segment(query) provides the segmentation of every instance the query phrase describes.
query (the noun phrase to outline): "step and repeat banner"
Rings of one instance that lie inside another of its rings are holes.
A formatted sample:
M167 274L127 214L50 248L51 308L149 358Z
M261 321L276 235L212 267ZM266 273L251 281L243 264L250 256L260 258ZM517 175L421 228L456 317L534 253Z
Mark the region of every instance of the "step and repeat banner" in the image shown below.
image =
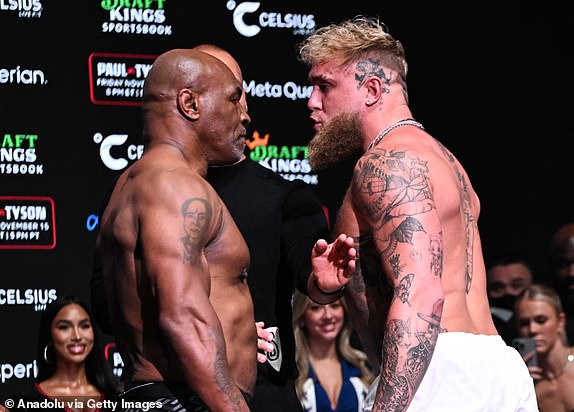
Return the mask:
M234 55L242 67L252 123L249 128L248 156L289 179L302 179L319 192L331 218L345 188L340 179L348 179L348 170L343 169L324 178L310 170L307 158L307 143L313 135L306 102L311 90L306 79L306 69L297 60L296 45L319 26L359 14L378 15L378 1L349 1L334 7L327 1L309 1L159 0L0 0L0 191L0 382L0 394L17 393L18 388L34 379L36 372L36 341L40 315L48 303L65 294L76 294L88 301L93 252L98 228L98 211L100 199L108 186L119 173L138 159L143 153L140 107L144 80L156 56L171 48L189 48L202 43L211 43L223 47ZM118 374L121 370L121 360L109 345L105 351ZM338 180L335 190L318 187L330 185Z
M35 378L37 329L43 308L59 296L72 293L89 300L89 288L101 197L117 175L143 155L140 104L143 82L156 56L167 50L211 43L231 51L242 68L252 122L248 129L248 156L289 179L301 179L309 183L323 204L332 223L350 177L352 161L318 174L309 168L306 145L313 134L306 105L311 89L307 81L307 69L297 59L297 44L318 27L360 14L379 16L404 45L409 63L409 101L415 117L462 161L481 200L482 210L479 225L486 256L513 249L531 256L539 279L547 275L544 259L553 229L572 218L572 179L573 133L569 110L571 73L564 60L570 56L569 12L551 4L544 8L515 1L492 4L412 1L386 2L358 0L335 3L329 1L155 0L0 0L0 373L0 395L12 394ZM117 375L123 364L110 341L105 352Z

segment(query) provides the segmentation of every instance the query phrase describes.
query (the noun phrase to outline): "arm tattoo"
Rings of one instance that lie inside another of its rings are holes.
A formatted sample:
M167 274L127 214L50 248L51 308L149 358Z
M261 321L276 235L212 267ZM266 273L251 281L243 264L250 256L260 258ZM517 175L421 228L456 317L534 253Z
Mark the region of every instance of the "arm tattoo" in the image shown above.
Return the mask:
M408 403L409 397L409 386L407 377L402 370L400 356L399 349L405 350L409 347L411 338L410 322L397 319L393 319L388 322L385 332L384 345L384 351L385 357L381 372L381 380L379 384L377 398L379 398L373 409L381 411L383 407L390 411L395 411L403 410Z
M390 254L394 252L398 243L407 243L412 244L412 240L414 233L420 231L425 232L423 227L421 223L416 219L411 217L407 217L404 221L402 221L396 229L391 233L390 237L390 241L388 247L382 252L383 259L387 259Z
M237 408L243 398L238 395L234 396L237 392L233 390L237 387L236 386L231 377L229 371L229 367L227 359L225 355L225 349L217 346L214 365L214 373L217 385L221 390L224 393L229 395L232 402ZM220 335L215 340L218 342L224 342L224 336L216 331L215 334Z
M430 235L430 241L429 250L432 257L430 267L431 272L434 276L438 276L442 277L443 261L443 252L442 231L439 236Z
M194 264L198 263L205 245L208 230L211 222L212 212L211 206L207 200L202 198L189 198L182 203L181 211L183 218L183 228L184 236L180 238L184 248L183 259L183 263L190 263Z
M407 159L404 151L390 151L387 155L386 150L380 150L362 158L358 164L359 172L355 171L355 190L362 192L362 195L373 199L364 205L366 214L372 217L372 221L378 221L381 227L392 219L424 213L435 207L429 186L427 177L428 169L426 163L418 159Z
M393 319L389 320L385 331L383 361L381 369L381 380L377 392L376 400L373 410L382 411L404 411L412 399L421 382L431 360L439 333L441 331L440 324L444 299L439 299L434 303L431 314L417 313L418 317L428 323L426 330L414 332L414 339L411 331L410 320Z
M379 229L386 225L392 225L391 233L388 239L376 239L386 244L381 253L381 260L388 260L395 251L398 242L404 242L411 243L414 233L420 231L425 232L423 225L414 216L425 213L435 208L434 200L431 193L428 181L428 168L426 163L416 158L409 158L404 151L387 151L383 148L363 157L359 162L354 175L354 188L359 198L369 199L363 203L359 212L369 220L375 229Z
M414 277L415 277L414 273L409 273L402 278L399 282L399 284L395 287L394 292L394 297L398 298L401 302L406 304L410 306L409 298L410 296L410 291Z
M389 261L390 264L392 269L393 277L394 279L398 279L399 274L402 272L402 268L400 264L400 256L397 254L390 256Z

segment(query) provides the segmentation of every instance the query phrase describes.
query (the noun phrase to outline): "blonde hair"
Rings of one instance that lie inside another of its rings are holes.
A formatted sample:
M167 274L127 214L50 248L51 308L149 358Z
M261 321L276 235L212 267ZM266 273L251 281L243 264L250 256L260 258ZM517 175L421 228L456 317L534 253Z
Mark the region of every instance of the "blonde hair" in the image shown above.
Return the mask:
M298 46L301 61L310 66L323 63L327 61L336 60L343 66L371 58L380 58L383 64L393 70L397 71L404 84L408 69L404 49L400 41L396 40L389 32L386 26L376 18L361 16L336 24L332 24L319 28L302 42Z
M557 292L554 288L541 284L531 284L520 294L515 303L514 309L516 314L518 314L517 308L520 303L525 300L545 302L551 306L558 317L562 314L564 314L562 305L559 294ZM568 345L565 331L563 328L560 332L560 338L564 344ZM518 316L516 316L516 317L518 321Z
M300 400L303 396L303 384L308 377L309 369L309 348L307 334L302 326L302 319L306 311L311 305L315 303L302 293L295 291L293 303L293 326L295 338L296 350L296 361L299 374L295 382L296 392ZM348 306L343 296L340 301L343 307L344 313L343 327L337 337L336 341L337 351L345 360L359 369L361 381L368 387L375 378L368 365L366 354L360 350L353 347L350 343L350 338L353 330L353 326L347 314Z

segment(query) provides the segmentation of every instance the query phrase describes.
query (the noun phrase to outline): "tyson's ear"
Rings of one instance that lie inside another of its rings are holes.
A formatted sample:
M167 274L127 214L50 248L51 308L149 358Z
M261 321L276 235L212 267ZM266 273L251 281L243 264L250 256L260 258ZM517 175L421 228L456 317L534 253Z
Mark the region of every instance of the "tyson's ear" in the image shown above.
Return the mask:
M191 120L196 120L199 116L199 94L187 88L184 88L179 91L177 98L177 102L179 111L187 118Z

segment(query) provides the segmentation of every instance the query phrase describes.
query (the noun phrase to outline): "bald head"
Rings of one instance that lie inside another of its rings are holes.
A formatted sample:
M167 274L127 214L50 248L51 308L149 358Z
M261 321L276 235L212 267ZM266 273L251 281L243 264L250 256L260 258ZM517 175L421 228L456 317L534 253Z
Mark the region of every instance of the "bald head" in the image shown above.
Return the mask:
M229 52L217 46L210 44L203 44L195 47L193 50L197 50L210 55L218 59L224 63L232 72L237 79L242 83L243 79L242 72L238 63Z
M558 229L554 235L552 241L553 252L558 253L567 249L568 248L574 249L574 223L568 223Z
M203 44L195 47L194 49L202 52L212 56L218 59L226 65L231 71L239 82L243 85L243 78L241 69L238 63L229 52L217 46L210 44ZM244 90L241 99L241 103L247 112L247 105L245 92Z
M193 153L197 153L197 144L204 145L203 152L208 155L208 162L225 164L239 159L244 147L245 127L250 121L242 103L243 88L241 83L221 60L198 50L190 49L173 49L162 54L156 58L145 80L142 110L144 121L144 142L148 147L154 142L173 142ZM226 148L231 148L234 153L224 152ZM192 147L191 141L195 142L196 147Z
M229 68L219 59L194 49L174 49L160 55L154 62L151 69L146 78L144 85L144 93L143 98L144 102L170 100L177 95L180 89L189 88L199 93L204 92L220 81L227 81L231 73Z

